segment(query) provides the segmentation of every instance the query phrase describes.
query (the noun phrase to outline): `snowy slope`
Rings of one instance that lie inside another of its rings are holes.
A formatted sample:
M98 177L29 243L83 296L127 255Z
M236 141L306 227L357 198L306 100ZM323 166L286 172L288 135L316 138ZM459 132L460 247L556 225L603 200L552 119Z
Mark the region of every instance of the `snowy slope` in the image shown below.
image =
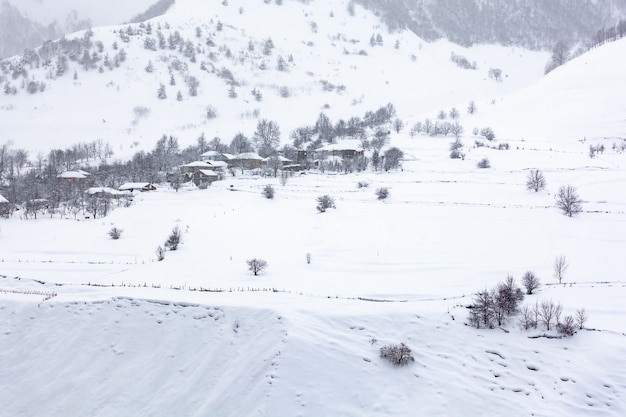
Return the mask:
M522 139L532 142L533 146L550 145L554 142L571 142L585 139L592 140L626 136L626 92L623 75L626 70L626 63L622 57L626 50L626 38L592 50L550 73L538 82L512 95L498 99L493 106L488 106L482 120L487 121L506 139L518 140Z

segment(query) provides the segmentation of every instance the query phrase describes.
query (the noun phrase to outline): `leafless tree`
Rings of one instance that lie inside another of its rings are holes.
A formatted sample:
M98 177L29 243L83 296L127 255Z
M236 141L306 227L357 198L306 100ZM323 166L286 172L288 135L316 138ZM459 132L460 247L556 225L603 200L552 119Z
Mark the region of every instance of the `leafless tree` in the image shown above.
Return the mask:
M534 312L532 308L528 306L525 306L521 309L519 322L521 326L524 330L528 330L528 329L537 327L537 323Z
M586 310L582 308L576 311L576 324L578 325L579 329L583 329L585 324L588 320L588 316Z
M486 328L493 328L494 317L493 304L493 300L489 291L486 289L476 293L472 304L470 308L469 317L469 324L477 328L485 327Z
M560 255L555 258L555 260L553 266L554 276L558 279L559 283L561 283L567 269L568 269L569 265L565 256L564 255Z
M467 108L467 113L471 115L475 114L477 110L477 107L474 101L470 101Z
M268 265L266 261L262 259L254 258L253 259L249 259L246 261L248 266L248 269L256 276L265 269Z
M558 323L558 319L562 312L562 306L560 303L556 304L551 300L547 301L543 300L540 305L539 315L541 323L545 325L547 331L551 330L551 325L553 322Z
M527 179L526 186L528 190L532 190L536 192L545 188L546 184L545 176L539 169L534 169L529 172Z
M464 129L463 126L458 123L458 121L455 121L454 124L451 124L450 132L454 135L457 140L458 140L460 136L464 133Z
M494 317L499 326L505 323L507 317L512 315L517 310L519 303L523 300L524 296L520 288L516 284L512 276L508 276L504 282L500 282L491 292L491 297L493 301L493 307Z
M569 186L561 186L556 196L556 204L558 208L562 210L564 214L570 217L581 212L582 210L582 201L578 195L575 187L567 185Z
M523 276L522 279L522 283L523 285L526 290L526 294L530 295L534 292L533 291L539 288L541 284L537 276L531 271L527 271Z

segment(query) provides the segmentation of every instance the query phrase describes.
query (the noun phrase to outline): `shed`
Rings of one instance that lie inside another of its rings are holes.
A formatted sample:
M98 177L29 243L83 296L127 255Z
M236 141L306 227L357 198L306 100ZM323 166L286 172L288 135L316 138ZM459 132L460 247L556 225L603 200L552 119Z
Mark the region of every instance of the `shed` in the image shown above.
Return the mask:
M131 191L129 192L138 191L142 191L140 192L148 191L152 191L156 190L156 188L153 184L144 182L136 182L132 183L126 183L119 187L118 190L121 191Z

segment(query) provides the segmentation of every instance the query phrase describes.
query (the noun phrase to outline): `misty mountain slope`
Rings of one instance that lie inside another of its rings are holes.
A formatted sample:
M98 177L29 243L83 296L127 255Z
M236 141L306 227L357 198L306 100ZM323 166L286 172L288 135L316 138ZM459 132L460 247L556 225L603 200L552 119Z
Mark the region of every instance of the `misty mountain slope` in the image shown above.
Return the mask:
M0 56L5 58L21 52L28 48L34 48L47 41L55 39L75 31L95 26L118 24L129 21L134 16L143 12L158 0L135 0L131 2L119 0L104 1L94 0L3 0L0 4Z
M560 40L575 44L588 39L600 29L614 24L617 18L626 16L626 2L622 0L601 0L597 1L575 0L555 0L543 1L521 0L427 0L418 2L411 0L357 0L356 3L364 4L381 16L386 23L395 28L407 28L427 40L445 38L462 45L469 45L482 43L525 46L531 48L549 48Z
M309 3L286 2L282 5L238 2L203 2L180 0L168 13L145 24L95 28L92 33L77 33L70 44L48 45L37 53L53 58L33 60L24 56L5 61L3 85L16 92L0 96L2 112L7 115L7 123L0 127L2 136L35 152L56 147L67 147L79 141L101 139L112 144L115 152L124 158L138 148L149 149L162 134L174 134L183 145L192 143L202 132L208 137L220 136L227 143L238 131L250 136L259 118L275 119L281 128L284 142L292 129L313 123L322 110L334 120L361 115L392 102L403 118L457 105L463 108L468 101L490 98L527 86L541 77L547 54L512 48L482 46L466 49L445 41L427 44L409 32L389 34L376 17L357 6L355 16L333 3L321 0ZM477 63L477 70L461 69L450 59L452 53ZM503 83L486 77L491 67L501 68L504 74ZM156 93L162 83L166 99L159 100ZM218 116L213 119L207 119L208 108L213 108ZM369 42L379 34L383 44ZM270 38L274 47L266 51L266 44ZM197 85L194 97L190 86Z

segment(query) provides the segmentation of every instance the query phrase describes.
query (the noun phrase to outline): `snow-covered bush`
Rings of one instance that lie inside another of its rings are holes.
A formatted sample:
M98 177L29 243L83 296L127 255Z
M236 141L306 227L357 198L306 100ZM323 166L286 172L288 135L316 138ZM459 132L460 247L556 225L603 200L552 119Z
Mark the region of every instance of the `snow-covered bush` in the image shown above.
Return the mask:
M320 213L324 213L328 208L336 208L334 199L330 196L328 195L324 195L319 197L315 200L319 203L317 205L317 209Z
M114 240L118 240L121 236L124 230L116 227L114 227L109 230L108 235Z
M273 186L268 184L263 189L262 194L265 198L269 199L273 199L275 194L275 191Z
M177 250L178 246L182 243L182 232L181 232L179 227L175 226L170 234L167 239L164 246L169 250L173 251Z
M155 252L158 261L162 261L165 257L165 249L161 246L160 245L156 248Z
M480 168L490 168L490 163L489 159L485 158L482 159L482 160L477 163L477 167Z
M411 350L408 346L403 343L398 344L392 344L386 345L380 348L380 357L387 360L394 365L399 366L404 366L414 361Z
M573 336L576 331L576 325L574 317L570 315L569 315L564 318L562 322L557 323L557 328L559 332L560 333L569 336Z
M389 195L389 189L386 187L381 187L377 189L375 193L377 197L379 200L383 200L387 198Z

